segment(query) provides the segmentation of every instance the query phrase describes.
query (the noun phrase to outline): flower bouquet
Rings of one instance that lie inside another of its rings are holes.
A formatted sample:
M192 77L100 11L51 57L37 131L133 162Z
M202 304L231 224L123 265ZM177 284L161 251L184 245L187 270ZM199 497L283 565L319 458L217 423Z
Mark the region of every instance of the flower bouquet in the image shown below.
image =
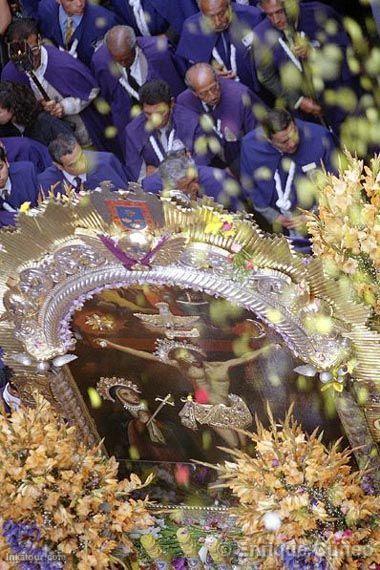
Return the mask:
M270 426L267 430L256 418L257 432L250 435L255 447L255 457L251 457L241 451L230 451L233 460L218 467L223 486L230 488L240 503L236 510L237 525L242 531L241 545L253 567L268 569L338 569L377 568L380 561L380 499L372 494L366 494L361 485L364 472L352 472L349 464L350 451L339 451L339 440L328 450L316 432L309 436L305 434L293 417L291 408L282 425L275 422L269 409Z
M117 481L118 464L115 459L104 457L99 446L89 450L83 443L75 427L71 427L58 419L50 404L40 396L36 395L36 407L32 409L21 408L10 417L0 414L0 560L7 564L4 568L19 568L30 570L40 570L112 568L114 564L122 564L134 555L134 547L129 535L132 530L148 528L153 522L146 508L148 502L140 500L136 501L130 497L131 492L144 486L138 477L132 474L129 480Z
M364 163L346 152L347 166L340 171L339 177L327 174L322 177L318 189L319 209L317 213L305 212L308 222L308 230L312 237L314 254L322 259L328 273L346 282L348 286L354 290L358 299L370 306L373 313L373 324L377 327L380 323L380 162L380 155L372 158L368 167Z

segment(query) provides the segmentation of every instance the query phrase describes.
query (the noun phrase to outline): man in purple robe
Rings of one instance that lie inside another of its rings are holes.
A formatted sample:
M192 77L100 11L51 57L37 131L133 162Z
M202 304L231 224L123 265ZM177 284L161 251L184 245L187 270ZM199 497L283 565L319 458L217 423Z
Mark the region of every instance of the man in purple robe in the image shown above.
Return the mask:
M43 172L52 162L47 147L36 141L27 137L5 137L0 140L0 147L4 147L9 161L11 163L21 161L25 161L32 162L37 173Z
M49 144L49 151L54 163L38 176L38 182L41 190L46 196L50 192L65 194L67 189L72 189L78 192L84 190L93 190L106 182L113 190L126 189L128 180L123 167L118 159L110 153L104 152L84 151L73 135L62 134Z
M4 147L0 147L0 227L14 225L17 212L21 205L28 202L30 206L36 206L38 194L36 173L32 163L22 161L15 163L9 163Z
M166 39L162 37L158 38L144 37L137 38L132 28L128 26L116 26L109 31L104 39L104 43L94 54L91 65L93 73L101 90L101 96L110 104L113 123L117 129L119 138L123 140L125 128L133 116L132 109L134 105L139 106L139 88L148 81L155 79L163 79L169 84L174 96L185 89L185 85L175 65L174 55Z
M189 88L177 97L177 103L198 114L201 125L208 125L210 132L215 138L221 149L219 156L225 166L231 167L236 160L238 162L240 151L240 141L243 136L256 127L257 121L255 114L264 111L265 107L261 100L244 85L238 82L220 77L211 65L204 63L197 63L187 70L185 81Z
M157 171L153 174L143 179L142 186L146 191L154 193L160 193L164 196L176 198L186 203L187 200L195 200L203 195L211 197L217 202L222 204L229 209L238 209L243 208L242 204L238 198L242 199L241 189L237 181L229 175L223 170L206 166L197 166L193 160L184 153L176 153L167 157L160 165Z
M175 34L180 35L182 31L183 24L187 18L196 14L199 12L199 8L197 0L149 0L159 14L168 21ZM236 0L237 4L257 6L257 0Z
M132 27L138 36L154 36L163 34L167 31L169 24L165 14L157 10L155 4L152 0L110 0L111 7L118 17L119 23L127 25Z
M28 85L33 89L37 99L41 100L44 110L59 118L65 118L75 129L75 134L79 142L87 147L91 143L98 148L112 148L112 142L107 139L104 132L107 125L105 117L98 112L94 103L99 92L99 88L90 72L83 63L74 58L69 54L60 50L54 46L41 46L36 23L30 19L21 19L13 22L8 31L8 40L11 48L17 46L16 52L13 56L18 65L11 61L4 67L1 76L2 81L11 81Z
M253 40L253 28L263 19L264 15L260 10L254 7L237 4L231 4L231 0L199 0L200 12L189 18L184 23L180 40L177 49L176 54L190 65L197 62L207 62L212 64L222 76L232 79L238 79L252 90L258 92L260 88L257 78L253 60L250 53L250 47Z
M44 0L40 0L37 17L42 36L49 39L57 46L66 49L89 67L95 48L107 31L117 23L116 16L105 8L86 0Z
M198 164L209 164L213 157L213 154L208 147L206 134L200 128L197 115L180 105L175 104L169 85L161 80L154 80L144 85L139 92L140 101L143 111L140 115L128 124L125 130L125 159L127 174L132 181L140 181L146 176L152 174L167 155L174 151L185 148L193 157Z
M304 2L297 4L297 12L291 16L286 11L286 3L282 0L262 0L260 5L267 17L255 30L255 36L253 53L260 81L276 96L284 98L290 109L295 109L300 118L317 122L321 119L332 127L337 136L340 126L349 113L355 112L355 103L350 110L339 104L340 92L345 100L344 93L349 92L354 100L360 93L359 81L348 68L347 53L350 47L350 41L339 16L332 8L319 2ZM318 92L315 87L318 83L322 86ZM292 82L288 80L291 71Z
M329 172L336 172L334 162L336 149L330 132L322 126L292 118L286 110L274 110L269 112L261 127L254 130L243 138L241 152L241 181L244 189L251 198L255 209L270 223L282 227L296 248L309 248L308 240L297 231L303 223L303 218L297 212L298 204L304 209L310 209L315 204L314 195L305 194L305 179L315 175L322 166ZM297 192L302 192L299 196Z

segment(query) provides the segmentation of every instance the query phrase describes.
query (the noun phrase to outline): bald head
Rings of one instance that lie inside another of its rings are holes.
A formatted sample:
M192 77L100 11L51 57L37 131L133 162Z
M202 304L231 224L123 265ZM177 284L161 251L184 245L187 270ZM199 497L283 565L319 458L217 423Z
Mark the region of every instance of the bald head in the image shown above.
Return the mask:
M198 63L194 65L187 71L185 80L187 85L200 100L209 105L214 106L219 103L221 94L219 80L217 74L210 64L202 63Z
M215 32L221 32L227 29L231 22L232 13L231 10L231 0L200 0L199 5L201 11L203 15L207 20L209 24L211 29Z
M129 68L132 64L135 58L136 50L136 36L134 30L128 26L123 26L119 25L112 28L108 31L105 37L105 42L112 59L124 67Z

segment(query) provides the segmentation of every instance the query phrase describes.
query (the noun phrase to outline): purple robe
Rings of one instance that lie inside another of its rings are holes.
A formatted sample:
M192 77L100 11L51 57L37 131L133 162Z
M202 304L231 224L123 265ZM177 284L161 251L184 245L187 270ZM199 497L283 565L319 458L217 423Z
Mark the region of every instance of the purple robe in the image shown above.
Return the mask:
M108 30L117 24L117 20L115 15L104 7L95 4L87 0L82 18L71 39L67 47L65 44L59 21L59 3L55 0L40 0L38 8L38 20L41 33L44 37L49 39L58 47L66 48L70 50L74 42L78 42L76 51L79 60L89 66L95 47L100 41Z
M226 41L230 50L231 44L236 48L236 56L237 74L241 82L257 93L260 89L253 60L250 53L250 47L254 36L252 30L264 17L263 12L257 8L253 7L234 4L232 8L233 16L229 28L224 32ZM186 61L188 65L198 62L211 62L213 58L212 52L215 47L222 58L226 68L231 70L231 59L224 53L222 37L222 33L210 32L205 30L203 14L199 12L186 20L183 26L181 37L177 48L176 55Z
M281 181L281 188L285 189L289 173L289 159L295 163L295 171L289 197L290 205L289 212L294 211L298 205L297 184L310 172L323 165L329 173L337 171L333 164L333 154L336 149L330 132L323 127L312 123L302 121L297 119L295 122L298 128L300 139L299 146L294 154L284 154L275 148L264 135L262 128L258 128L246 135L242 140L241 155L241 180L243 188L250 197L256 209L271 223L281 213L281 209L277 202L279 198L276 185L275 175L277 171ZM264 167L271 174L259 175Z
M239 183L223 170L201 165L197 168L201 194L211 197L216 201L231 209L236 210L240 204L238 199L243 197L238 195L231 196L228 191L228 183L234 182L238 189ZM163 190L163 185L161 177L158 171L142 180L142 186L147 192L151 192L157 194Z
M146 22L151 35L154 36L163 34L167 31L169 24L164 14L160 13L156 8L152 0L141 0L141 4L145 14L146 14ZM142 35L138 25L132 8L127 0L110 0L110 4L111 8L118 17L119 23L130 26L134 29L136 35Z
M299 5L300 10L296 30L305 34L315 48L331 45L340 49L342 56L341 67L334 78L324 80L325 89L336 91L343 87L352 90L356 95L360 95L360 89L358 78L353 75L349 68L347 60L347 50L350 46L349 37L342 24L340 15L330 7L318 2L306 2ZM281 69L287 67L293 63L295 69L297 68L279 42L280 38L287 44L284 34L272 26L270 20L266 19L255 28L255 58L257 62L264 54L263 50L271 50L273 57L272 65L273 71L280 78ZM323 105L327 122L333 127L334 131L339 132L339 127L349 113L340 106L324 103L322 92L319 102ZM285 96L292 107L303 93L298 89L296 81L294 91L287 88ZM315 120L310 116L303 115L298 111L300 117L311 121ZM335 27L329 26L330 21L334 23ZM258 68L260 64L256 63Z
M176 34L181 34L184 21L191 16L199 12L199 7L196 0L150 0L156 11L170 23L170 25ZM257 0L250 0L249 4L255 6L257 5Z
M11 189L9 197L6 198L6 203L17 211L24 202L30 202L31 206L33 207L37 205L38 190L37 183L37 178L34 166L31 162L22 161L15 163L10 163L9 170L9 176L11 183ZM10 212L3 208L4 199L0 198L0 227L11 225L14 225L17 213Z
M113 125L117 128L120 141L122 142L125 128L132 118L130 114L132 104L130 95L120 82L121 73L116 67L106 46L103 44L95 53L92 59L91 67L94 75L101 90L102 97L107 101L111 108ZM138 37L137 44L146 58L148 66L148 73L146 81L157 79L165 80L170 86L174 97L185 89L185 85L175 65L174 55L166 39L162 38Z
M177 99L177 103L182 105L199 115L207 114L213 119L214 125L220 124L220 131L219 140L223 147L227 164L231 163L238 157L240 149L240 139L246 134L257 126L257 120L255 116L253 106L255 105L264 107L264 103L244 85L238 82L221 78L219 80L221 93L221 97L219 102L213 110L211 107L204 107L200 99L189 89L180 94Z
M6 137L1 139L1 143L4 145L7 155L8 161L11 162L25 161L32 162L35 168L37 173L43 172L47 167L51 165L52 160L48 151L47 147L35 140L24 137Z
M160 161L149 139L151 135L158 134L154 132L148 132L146 128L146 116L142 113L128 124L125 130L125 154L126 170L130 180L136 181L139 177L144 162L148 165L158 166ZM209 164L213 156L208 152L204 154L196 153L195 146L197 139L205 136L199 125L198 116L182 106L176 104L173 108L171 126L168 130L174 129L175 133L175 139L179 139L185 147L192 155L197 164ZM160 148L161 151L165 157L165 153L164 149Z
M97 87L94 77L83 63L74 58L69 54L60 50L54 46L47 45L45 48L48 54L48 61L46 71L44 76L47 82L60 93L62 97L72 97L79 98L84 101L88 100L93 89ZM97 111L94 100L80 114L94 145L100 149L105 149L113 148L112 140L106 138L104 132L107 125L106 118ZM17 69L13 62L8 62L2 71L1 78L2 81L11 81L24 84L30 86L29 78L25 72Z
M83 185L85 190L92 190L100 186L101 182L110 181L115 190L120 189L126 189L128 180L125 171L120 162L115 156L110 153L104 152L84 151L87 157L90 165L86 180ZM38 184L43 193L47 195L53 185L57 185L54 189L54 193L65 193L64 186L65 178L63 172L54 164L53 164L38 176Z

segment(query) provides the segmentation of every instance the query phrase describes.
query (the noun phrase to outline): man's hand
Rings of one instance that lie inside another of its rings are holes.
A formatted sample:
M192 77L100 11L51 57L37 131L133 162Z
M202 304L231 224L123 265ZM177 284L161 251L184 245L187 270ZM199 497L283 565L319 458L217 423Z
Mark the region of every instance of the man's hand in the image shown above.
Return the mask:
M311 48L311 46L307 43L301 43L303 44L294 45L293 50L293 51L297 58L303 60L307 60L310 54Z
M303 230L305 226L306 222L306 220L305 216L301 214L299 215L293 215L290 217L285 216L281 214L276 218L275 222L276 224L276 222L280 224L284 227L288 229L290 229Z
M299 106L300 109L305 113L310 114L314 116L319 116L323 115L321 106L312 99L310 98L304 97L301 102Z
M64 113L64 111L63 106L59 103L53 100L46 101L42 100L42 106L44 110L53 116L59 118L63 117Z
M277 219L273 222L276 224L277 223L288 229L291 229L295 227L295 222L293 217L288 217L281 214L276 218Z
M223 69L217 70L217 75L222 78L227 79L235 80L237 76L236 73L231 70L226 70L225 68L221 68Z

